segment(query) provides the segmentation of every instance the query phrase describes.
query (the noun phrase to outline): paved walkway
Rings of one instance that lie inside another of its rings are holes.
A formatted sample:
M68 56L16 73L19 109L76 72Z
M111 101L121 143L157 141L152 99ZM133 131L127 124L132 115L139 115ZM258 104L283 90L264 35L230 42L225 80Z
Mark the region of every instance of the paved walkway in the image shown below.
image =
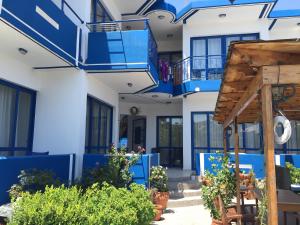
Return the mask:
M211 223L211 219L209 213L210 212L206 210L202 204L198 206L184 207L180 208L168 209L166 211L162 216L162 220L157 222L154 222L153 225L210 225Z

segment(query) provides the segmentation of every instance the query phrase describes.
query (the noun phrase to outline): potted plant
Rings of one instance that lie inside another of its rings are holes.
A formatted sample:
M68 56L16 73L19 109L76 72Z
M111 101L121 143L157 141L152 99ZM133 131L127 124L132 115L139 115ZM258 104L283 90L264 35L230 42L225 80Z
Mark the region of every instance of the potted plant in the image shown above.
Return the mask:
M153 200L154 204L160 205L164 208L162 209L166 209L168 200L169 200L169 194L167 184L168 179L166 169L161 166L155 166L157 167L152 167L150 173L150 186L153 191Z
M213 171L211 172L206 171L204 180L210 182L204 182L207 184L202 187L202 198L204 202L204 206L209 210L210 210L210 214L212 218L212 225L223 224L221 220L221 214L219 204L218 197L220 197L222 201L225 208L229 206L236 192L235 183L236 185L235 173L229 165L229 157L219 154L215 157L211 156L209 160L212 162Z
M159 204L155 205L155 214L154 221L160 221L162 213L163 213L163 206L161 205L157 205Z

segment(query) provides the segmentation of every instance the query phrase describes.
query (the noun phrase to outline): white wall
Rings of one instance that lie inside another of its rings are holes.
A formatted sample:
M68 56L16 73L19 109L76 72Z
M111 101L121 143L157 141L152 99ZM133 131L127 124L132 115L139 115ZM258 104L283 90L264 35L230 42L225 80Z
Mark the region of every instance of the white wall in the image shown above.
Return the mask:
M260 33L260 38L264 40L269 40L269 35L268 29L270 21L266 20L246 21L248 22L239 23L239 21L233 22L212 22L207 21L203 22L195 22L188 20L188 23L183 25L183 57L185 58L190 56L190 39L193 37L201 37L219 35L243 34L252 33Z
M177 40L173 41L159 41L157 42L158 46L158 51L161 52L165 52L178 51L182 51L182 40Z
M156 147L156 120L157 116L181 116L182 114L182 104L168 104L170 105L162 104L142 104L128 103L120 102L120 114L128 115L130 114L129 112L130 108L134 106L138 108L140 112L138 116L145 116L147 120L146 125L146 149L147 153L151 153L151 149L155 147Z
M52 154L63 154L76 153L76 174L78 177L81 173L82 159L85 149L86 104L88 94L98 99L111 105L114 109L113 126L113 139L115 143L118 139L118 94L95 78L87 76L84 71L70 68L68 69L56 69L35 71L29 66L19 61L0 54L0 78L37 91L33 145L33 151L38 152L43 152L48 151Z
M215 109L215 105L217 100L218 94L217 92L213 93L213 92L209 93L198 93L191 95L189 95L185 98L183 98L183 132L184 136L183 143L183 153L184 157L183 164L183 168L189 170L191 169L191 153L192 149L191 142L192 138L191 133L191 112L199 112L203 111L205 112L212 111L212 113Z

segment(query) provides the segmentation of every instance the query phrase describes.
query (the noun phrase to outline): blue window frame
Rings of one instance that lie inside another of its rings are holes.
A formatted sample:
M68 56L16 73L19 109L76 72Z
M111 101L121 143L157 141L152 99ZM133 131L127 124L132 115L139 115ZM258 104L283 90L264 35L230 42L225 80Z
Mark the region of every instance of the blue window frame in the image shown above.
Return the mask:
M36 100L36 92L32 90L19 86L3 80L0 80L0 155L7 156L12 156L25 155L29 154L32 150L33 139L34 121L35 110Z
M112 128L113 108L105 103L89 96L88 95L87 102L86 125L86 132L85 145L86 153L106 154L112 142Z
M91 3L91 21L92 23L101 22L108 22L112 21L112 18L103 5L100 1L101 0L92 0Z
M190 67L191 71L190 79L213 80L221 79L223 75L225 63L229 45L232 41L247 40L255 40L259 38L259 34L245 34L227 35L217 36L199 37L195 37L191 38L191 49L190 47L191 63Z

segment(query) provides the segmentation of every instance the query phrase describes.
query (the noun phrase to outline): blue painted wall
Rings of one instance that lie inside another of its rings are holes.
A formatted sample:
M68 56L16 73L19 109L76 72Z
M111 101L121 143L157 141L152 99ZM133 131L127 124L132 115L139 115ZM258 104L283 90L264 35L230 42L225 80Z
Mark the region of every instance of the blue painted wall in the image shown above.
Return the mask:
M8 191L12 185L18 183L18 176L21 170L32 169L46 170L53 171L60 180L64 182L69 180L70 155L51 155L49 156L37 156L15 157L0 157L0 204L8 203L9 199Z
M55 5L52 1L38 0L28 0L24 1L14 0L3 0L3 8L0 17L2 18L14 26L19 30L23 32L35 40L56 53L68 61L74 64L75 63L76 53L77 27L64 13L64 12ZM59 29L57 29L36 12L36 6L40 7L41 9L59 25ZM24 22L28 26L26 26L7 12L7 10L16 17ZM42 36L46 37L48 40L44 39ZM38 33L34 32L33 29L37 31ZM54 45L58 46L59 48L55 47ZM28 28L31 27L32 29ZM70 58L73 57L74 59Z
M148 69L148 59L149 51L148 47L149 39L149 30L136 30L134 31L124 31L102 32L93 32L89 33L88 52L88 56L86 64L115 64L120 63L124 64L129 63L126 65L88 65L87 68L89 70L106 70L113 69L111 70L130 69Z
M142 156L139 160L134 166L130 168L130 170L133 174L133 181L136 183L144 185L149 188L149 177L150 173L149 169L153 166L155 166L159 165L159 154L148 154L146 155L142 155ZM85 153L83 160L83 169L89 169L94 167L99 166L107 165L108 161L108 155L107 155L86 154Z
M265 177L265 162L264 155L262 154L240 154L240 165L252 165L252 168L257 178L261 179ZM280 165L284 167L286 162L290 162L298 168L300 168L300 155L280 155ZM204 170L207 171L212 172L212 164L216 162L210 162L209 159L210 156L217 156L217 154L213 153L205 153L204 156ZM199 152L196 156L196 174L199 176L201 173L200 153ZM230 154L230 159L231 163L235 164L234 154ZM250 169L241 169L241 171L246 172L244 173L249 173Z

